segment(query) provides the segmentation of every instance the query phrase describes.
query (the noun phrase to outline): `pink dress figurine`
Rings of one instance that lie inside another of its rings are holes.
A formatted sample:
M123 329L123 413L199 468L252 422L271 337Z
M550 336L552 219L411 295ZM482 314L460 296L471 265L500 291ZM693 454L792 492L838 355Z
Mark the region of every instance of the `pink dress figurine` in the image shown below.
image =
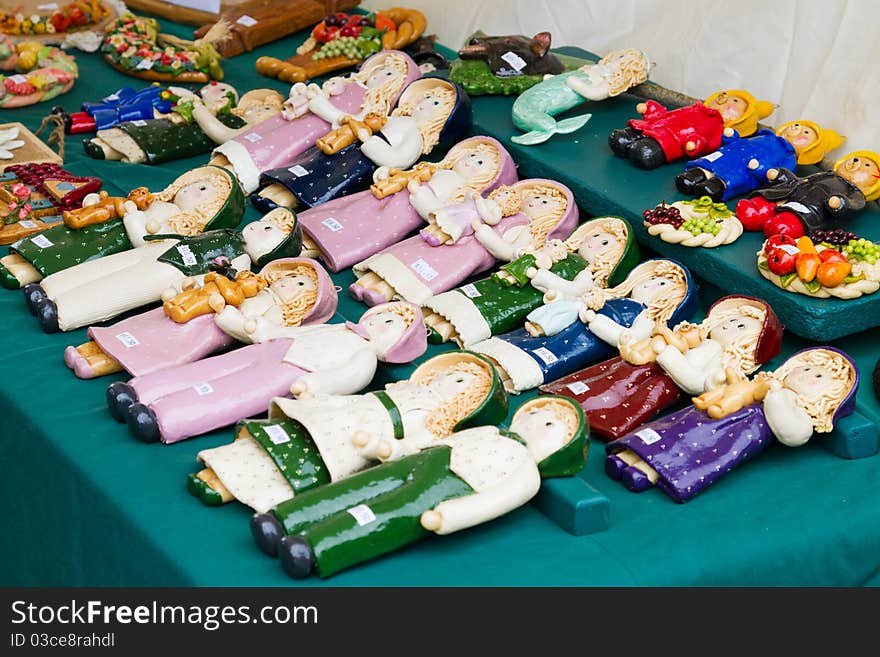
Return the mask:
M424 353L428 341L419 307L403 302L393 302L368 310L356 324L351 322L303 327L280 327L265 319L243 320L235 307L227 307L216 320L242 341L251 340L252 344L225 354L133 379L129 383L133 396L132 403L124 413L132 435L145 442L175 443L265 412L273 398L294 396L301 398L327 394L342 395L358 392L370 383L376 371L378 362L407 363Z
M371 306L393 298L402 298L413 303L424 304L433 296L452 289L472 276L488 270L499 261L510 262L530 249L538 248L551 239L564 239L576 228L578 214L572 193L561 183L543 179L529 179L495 190L486 198L477 196L463 203L435 211L433 220L440 230L424 231L373 256L354 266L358 279L348 290L353 297Z
M215 148L212 163L232 169L247 194L257 190L261 172L285 166L306 150L314 145L316 140L338 126L341 117L350 116L361 119L369 113L376 113L384 116L390 113L404 88L422 75L419 68L407 54L396 50L385 50L364 61L358 71L345 78L337 77L329 78L320 88L314 84L298 83L292 86L283 111Z
M297 214L303 233L304 252L323 261L332 271L338 272L398 242L428 221L431 214L447 205L466 200L472 192L490 192L499 186L513 184L517 179L515 164L506 149L494 138L476 135L453 146L442 161L434 166L434 172L426 182L411 180L406 188L379 199L369 190L338 198Z

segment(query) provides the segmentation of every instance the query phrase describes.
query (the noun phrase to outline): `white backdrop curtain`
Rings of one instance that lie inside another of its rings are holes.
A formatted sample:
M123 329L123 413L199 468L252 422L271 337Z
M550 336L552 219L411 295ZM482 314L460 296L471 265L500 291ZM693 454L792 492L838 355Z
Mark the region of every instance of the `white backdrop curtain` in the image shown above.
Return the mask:
M400 5L419 9L427 15L430 33L437 34L441 42L457 49L477 28L493 35L552 32L554 46L573 45L601 54L619 47L636 47L648 52L656 65L652 80L664 86L701 98L720 88L743 88L779 106L766 122L772 125L799 118L814 120L847 136L849 140L834 155L857 149L880 149L880 0L408 0L401 0ZM365 0L363 7L375 9L393 5L389 0Z

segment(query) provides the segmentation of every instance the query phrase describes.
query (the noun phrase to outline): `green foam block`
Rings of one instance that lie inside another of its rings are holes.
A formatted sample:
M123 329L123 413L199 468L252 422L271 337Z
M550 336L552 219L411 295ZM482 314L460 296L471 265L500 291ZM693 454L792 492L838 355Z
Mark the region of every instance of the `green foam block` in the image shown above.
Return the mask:
M855 413L842 418L836 422L834 430L825 437L822 442L823 446L834 454L841 458L850 459L858 459L872 456L877 453L880 448L880 437L877 425L856 411Z
M545 480L540 491L533 502L539 510L570 534L578 536L604 531L610 524L610 503L609 499L580 477L574 476Z

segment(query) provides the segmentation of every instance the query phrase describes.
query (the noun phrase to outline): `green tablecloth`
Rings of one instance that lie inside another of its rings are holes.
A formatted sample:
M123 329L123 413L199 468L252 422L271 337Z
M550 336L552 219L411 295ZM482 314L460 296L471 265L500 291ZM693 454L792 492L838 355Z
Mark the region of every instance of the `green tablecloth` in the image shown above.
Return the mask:
M0 293L0 409L4 527L0 561L0 583L31 585L293 585L277 564L254 547L248 529L249 511L236 504L208 509L185 492L185 475L195 469L195 452L230 441L230 430L170 446L140 444L107 414L103 394L110 379L80 381L62 364L63 347L85 341L85 330L45 336L26 310L20 293ZM611 499L611 527L601 534L571 537L530 505L490 524L447 537L438 537L324 581L315 578L295 585L385 585L878 584L880 574L880 458L844 462L814 443L795 451L777 447L736 471L687 505L678 506L657 490L636 496L602 474L602 445L597 443L583 477ZM83 157L76 138L68 139L68 167L75 172L100 174L110 192L123 192L142 183L156 189L206 158L179 161L157 168L92 161ZM72 92L59 100L70 110L134 81L111 70L96 55L78 55L82 77ZM243 89L264 85L282 90L285 86L255 75L253 53L226 62L227 79ZM877 332L840 341L867 374L877 354ZM509 122L505 104L495 99L477 99L474 104L478 122ZM556 166L571 168L572 161L611 159L606 149L570 153L569 161L548 158L540 172L553 178ZM0 121L20 120L35 129L48 106L0 114ZM858 396L860 411L877 421L880 408L866 385ZM293 37L261 49L258 54L288 55L300 39ZM339 315L355 319L364 309L343 295ZM629 191L623 181L600 191L610 199L625 198ZM379 378L405 376L409 369L386 368ZM589 199L585 185L573 184L579 199ZM353 279L350 272L334 277L344 287ZM787 352L805 344L788 338ZM523 165L521 175L539 173ZM705 289L706 302L718 293ZM627 117L621 108L618 124Z

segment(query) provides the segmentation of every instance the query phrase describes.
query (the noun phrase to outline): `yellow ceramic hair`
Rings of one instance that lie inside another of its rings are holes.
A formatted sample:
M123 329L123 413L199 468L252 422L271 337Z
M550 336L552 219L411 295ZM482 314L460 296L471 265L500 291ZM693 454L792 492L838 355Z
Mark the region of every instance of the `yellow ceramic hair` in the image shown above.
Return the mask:
M712 94L705 100L704 104L708 104L722 94L735 96L745 101L747 106L745 111L739 119L729 123L725 121L725 127L735 128L742 137L753 135L757 130L758 122L771 114L774 109L774 105L767 101L759 101L748 91L737 89L730 89L716 92Z
M780 136L789 127L796 124L808 127L816 133L818 139L814 143L801 151L797 156L797 164L802 165L816 164L822 161L826 154L838 148L846 141L846 137L830 129L825 129L817 123L809 120L798 120L785 123L777 128L776 134Z
M833 169L835 171L847 160L854 157L858 157L868 159L872 161L880 167L880 155L876 152L865 150L860 150L846 154L835 162ZM880 179L877 180L865 193L866 200L871 201L880 198Z

